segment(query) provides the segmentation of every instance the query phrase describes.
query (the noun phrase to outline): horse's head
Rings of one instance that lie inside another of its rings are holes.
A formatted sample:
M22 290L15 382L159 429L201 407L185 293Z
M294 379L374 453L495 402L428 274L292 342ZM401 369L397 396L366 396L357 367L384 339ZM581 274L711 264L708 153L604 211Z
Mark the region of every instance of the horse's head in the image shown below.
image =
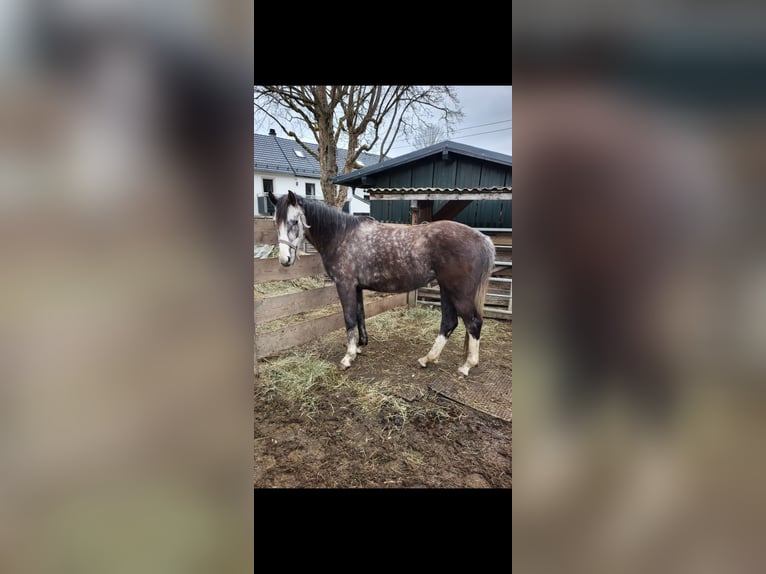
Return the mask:
M276 206L274 220L277 229L279 249L279 261L284 266L294 265L298 255L298 248L304 238L305 230L310 227L306 222L304 208L304 199L289 190L287 195L276 198L273 193L269 191L269 200Z

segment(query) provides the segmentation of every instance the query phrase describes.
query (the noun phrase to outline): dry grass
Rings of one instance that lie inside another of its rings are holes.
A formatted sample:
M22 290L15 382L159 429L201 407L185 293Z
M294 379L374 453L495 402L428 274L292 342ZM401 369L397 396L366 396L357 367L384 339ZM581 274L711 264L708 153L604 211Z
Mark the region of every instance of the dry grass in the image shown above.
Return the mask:
M273 281L254 284L254 299L258 299L267 297L299 292L324 286L331 283L327 277L323 275L309 276L289 280Z
M376 417L384 423L384 429L390 437L395 431L399 431L409 422L417 418L440 420L452 418L446 409L428 401L420 402L409 402L395 395L384 392L378 386L359 379L351 378L339 371L337 365L323 359L313 352L291 352L273 359L264 361L261 370L260 381L256 383L256 394L267 400L279 400L298 410L301 415L311 418L321 408L335 409L331 397L337 397L340 392L358 406L360 412L367 417Z
M297 407L302 415L311 417L318 409L316 388L329 389L335 389L342 385L344 379L339 372L337 366L311 353L289 353L265 362L261 370L260 383L256 385L256 394L270 399L277 398Z
M399 340L403 337L407 340L415 342L429 341L438 335L441 322L441 312L439 308L420 306L411 309L405 308L394 309L366 320L370 337L377 341ZM484 321L481 334L481 340L488 343L506 341L509 335L501 321L486 318ZM462 338L466 332L463 324L460 320L458 326L452 337Z

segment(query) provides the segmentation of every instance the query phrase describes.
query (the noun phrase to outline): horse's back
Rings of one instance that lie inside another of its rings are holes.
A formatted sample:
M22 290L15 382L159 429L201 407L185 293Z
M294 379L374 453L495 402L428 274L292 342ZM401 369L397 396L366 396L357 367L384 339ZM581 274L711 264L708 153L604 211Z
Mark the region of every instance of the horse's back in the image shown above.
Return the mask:
M452 259L456 256L465 256L484 261L488 255L494 256L494 246L488 237L476 229L455 221L444 220L430 223L424 227L424 232L429 238L435 252L448 251Z

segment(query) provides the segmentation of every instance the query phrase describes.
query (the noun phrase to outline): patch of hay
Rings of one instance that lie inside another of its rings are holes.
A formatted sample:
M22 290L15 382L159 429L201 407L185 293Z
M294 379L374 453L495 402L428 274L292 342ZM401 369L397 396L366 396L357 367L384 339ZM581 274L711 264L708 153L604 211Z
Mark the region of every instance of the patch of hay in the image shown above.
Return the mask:
M310 276L287 280L273 281L254 284L254 299L259 299L267 297L299 292L324 286L331 283L323 273L322 275Z
M434 338L438 335L441 323L441 310L437 308L426 306L419 306L411 309L403 308L395 309L370 318L366 322L369 336L377 341L386 341L403 337L410 341L427 341ZM511 336L508 322L485 318L482 327L481 338L482 342L491 342L505 341ZM461 319L451 338L462 338L465 334L465 328Z
M335 388L341 384L343 379L336 365L311 353L289 353L273 359L265 361L261 370L261 384L256 387L256 394L271 399L277 398L291 405L296 406L301 414L309 417L318 410L316 388Z
M255 394L269 400L278 399L297 409L301 415L311 418L321 408L335 409L329 398L340 392L348 393L363 415L380 419L389 437L396 431L400 431L412 419L443 420L453 418L446 409L428 401L421 403L409 402L395 395L386 393L376 386L360 380L350 378L338 369L337 365L321 358L313 352L289 352L273 359L264 360L260 372L260 383L256 383Z

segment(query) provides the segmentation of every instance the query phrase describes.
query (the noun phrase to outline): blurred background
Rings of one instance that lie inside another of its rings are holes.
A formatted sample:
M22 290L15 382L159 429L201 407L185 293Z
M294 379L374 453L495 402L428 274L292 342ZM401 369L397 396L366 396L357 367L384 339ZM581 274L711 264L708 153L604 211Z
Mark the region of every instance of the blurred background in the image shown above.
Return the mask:
M252 3L200 0L180 2L3 0L0 8L0 572L240 572L252 569L252 206Z
M764 187L766 172L766 62L762 10L709 3L692 8L681 4L577 5L543 1L514 12L516 285L518 306L514 318L514 430L513 565L521 572L753 572L764 570L766 554L763 549L766 403L766 256Z

